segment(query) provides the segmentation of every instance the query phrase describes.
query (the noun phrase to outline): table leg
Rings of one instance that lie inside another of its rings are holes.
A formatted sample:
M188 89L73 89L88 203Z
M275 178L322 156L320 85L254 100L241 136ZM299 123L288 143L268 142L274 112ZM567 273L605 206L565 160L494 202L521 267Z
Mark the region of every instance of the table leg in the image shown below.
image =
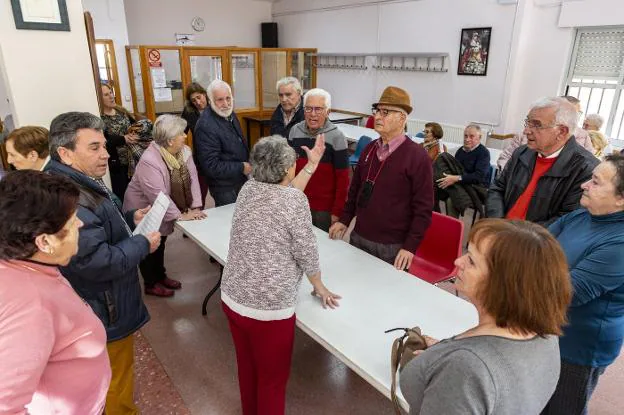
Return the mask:
M206 296L204 299L202 306L202 311L201 311L203 316L207 315L207 305L210 299L219 288L220 289L223 270L223 266L219 265L220 269L219 274L219 280L211 290Z

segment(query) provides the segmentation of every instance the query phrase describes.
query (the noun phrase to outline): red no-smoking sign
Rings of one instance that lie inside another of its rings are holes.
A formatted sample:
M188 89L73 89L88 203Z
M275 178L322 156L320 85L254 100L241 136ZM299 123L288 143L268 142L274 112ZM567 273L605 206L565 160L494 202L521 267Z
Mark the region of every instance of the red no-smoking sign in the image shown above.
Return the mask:
M149 49L148 52L148 57L149 65L152 67L161 67L162 63L160 61L161 55L158 49Z

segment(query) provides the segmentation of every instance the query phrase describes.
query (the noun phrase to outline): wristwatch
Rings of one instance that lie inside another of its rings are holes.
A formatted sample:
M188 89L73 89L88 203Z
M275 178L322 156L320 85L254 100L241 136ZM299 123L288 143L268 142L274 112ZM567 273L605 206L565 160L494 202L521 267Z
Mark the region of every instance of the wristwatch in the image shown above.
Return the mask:
M458 181L461 182L462 181L462 177L460 174Z
M303 170L310 175L311 175L315 172L314 171L309 169L306 167L304 167Z

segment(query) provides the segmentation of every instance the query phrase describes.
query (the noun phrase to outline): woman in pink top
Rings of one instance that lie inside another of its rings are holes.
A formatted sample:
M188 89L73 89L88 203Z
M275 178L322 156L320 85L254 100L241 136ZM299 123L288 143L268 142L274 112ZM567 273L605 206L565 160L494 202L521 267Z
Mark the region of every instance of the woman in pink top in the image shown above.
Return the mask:
M0 301L0 414L63 415L91 415L102 414L111 375L109 360L106 350L106 335L103 325L87 304L76 294L56 267L67 265L78 249L78 233L82 223L76 215L79 192L72 182L61 176L51 176L38 171L24 170L9 173L0 183Z
M146 294L164 297L175 295L173 290L181 288L181 282L168 277L164 263L164 255L167 236L173 232L176 221L204 219L206 215L201 211L202 203L197 171L190 148L185 145L186 137L185 130L187 123L183 118L169 114L158 116L154 124L152 133L154 141L145 151L136 167L134 175L125 193L123 211L135 209L140 205L144 206L153 204L160 192L164 193L170 201L160 229L161 241L157 250L146 257L139 266L144 282Z

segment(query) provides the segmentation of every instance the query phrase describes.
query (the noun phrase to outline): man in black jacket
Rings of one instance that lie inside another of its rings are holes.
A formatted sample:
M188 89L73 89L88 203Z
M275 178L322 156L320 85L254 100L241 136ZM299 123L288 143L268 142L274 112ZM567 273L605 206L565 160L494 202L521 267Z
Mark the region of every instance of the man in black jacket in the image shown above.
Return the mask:
M193 143L198 163L198 168L207 180L208 187L217 207L234 203L242 186L247 181L247 176L251 171L251 166L248 162L249 154L247 143L243 135L239 121L233 110L234 105L231 88L228 84L220 80L213 80L207 89L210 106L203 111L195 128L193 136Z
M273 135L277 134L288 139L291 128L295 125L304 120L304 110L302 105L302 89L298 80L293 77L285 77L278 81L276 87L280 102L273 114L271 120L271 127L270 134Z
M102 181L107 169L108 154L103 133L104 123L99 117L89 113L69 112L58 116L51 122L49 138L51 160L44 171L69 177L79 186L80 194L77 216L84 224L79 233L78 251L67 266L60 268L61 272L80 296L88 303L104 325L107 335L107 346L112 372L112 377L106 403L106 412L112 414L137 413L133 398L133 368L134 344L132 335L150 319L142 298L137 267L141 260L156 250L160 242L160 234L155 232L145 236L141 235L133 236L131 228L140 222L148 209L142 209L122 214L120 201Z
M565 98L544 98L533 105L524 123L524 133L527 137L527 144L517 148L502 172L488 191L487 208L487 216L512 219L524 219L547 226L561 216L578 208L582 193L581 184L590 179L594 168L600 162L590 152L578 145L572 135L578 123L578 112Z

